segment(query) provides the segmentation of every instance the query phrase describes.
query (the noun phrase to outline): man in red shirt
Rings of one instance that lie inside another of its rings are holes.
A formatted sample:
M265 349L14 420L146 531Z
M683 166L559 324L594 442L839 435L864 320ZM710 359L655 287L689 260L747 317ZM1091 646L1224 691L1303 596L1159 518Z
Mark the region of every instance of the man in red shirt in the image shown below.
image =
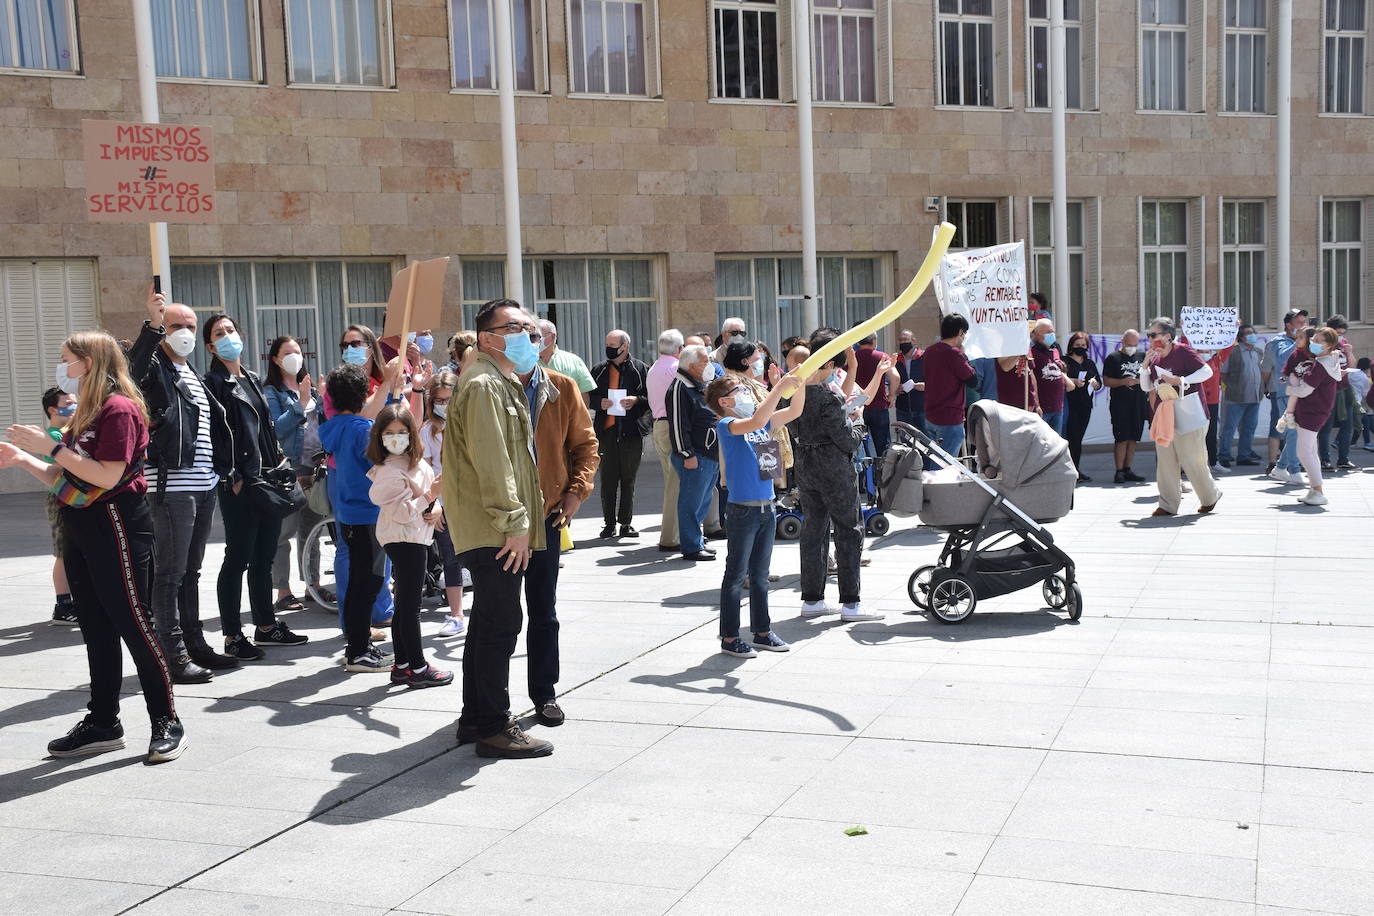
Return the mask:
M891 394L901 382L895 369L888 369L888 378L879 385L870 403L863 407L864 422L872 438L876 456L881 458L890 443L890 422ZM855 385L861 390L865 389L873 377L880 361L891 358L887 354L876 349L876 336L871 334L859 341L856 357Z
M940 328L941 339L926 350L924 360L926 421L932 437L948 453L957 456L965 437L966 399L965 388L974 385L975 373L962 349L968 330L967 320L962 315L953 314L942 317Z

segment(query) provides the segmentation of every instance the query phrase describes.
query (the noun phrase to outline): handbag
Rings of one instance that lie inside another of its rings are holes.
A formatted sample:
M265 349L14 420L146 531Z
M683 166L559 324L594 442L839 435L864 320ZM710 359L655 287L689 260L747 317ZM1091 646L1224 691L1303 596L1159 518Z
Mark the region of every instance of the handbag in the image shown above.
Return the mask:
M262 476L246 482L250 502L259 513L270 518L284 519L298 511L306 504L306 497L296 478L295 472L286 461L280 466L264 472Z
M1200 393L1193 393L1173 401L1174 423L1174 429L1175 435L1187 434L1207 427L1211 421L1207 408L1203 405Z
M332 507L328 492L328 468L323 462L314 468L312 476L312 482L307 492L307 505L312 512L322 517L332 516Z

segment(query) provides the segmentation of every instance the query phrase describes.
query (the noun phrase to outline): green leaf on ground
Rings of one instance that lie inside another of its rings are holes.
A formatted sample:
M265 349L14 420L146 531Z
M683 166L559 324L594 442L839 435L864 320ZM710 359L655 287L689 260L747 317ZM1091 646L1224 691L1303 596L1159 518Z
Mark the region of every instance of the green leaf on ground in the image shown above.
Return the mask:
M844 833L848 836L854 836L867 835L868 833L867 829L860 825L856 825L845 830Z

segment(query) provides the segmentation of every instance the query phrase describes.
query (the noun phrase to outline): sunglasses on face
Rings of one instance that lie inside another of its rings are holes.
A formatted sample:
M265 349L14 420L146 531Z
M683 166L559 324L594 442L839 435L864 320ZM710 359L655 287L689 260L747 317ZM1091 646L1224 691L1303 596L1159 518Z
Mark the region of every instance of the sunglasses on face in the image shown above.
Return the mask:
M346 341L340 344L340 351L351 348L365 348L369 345L363 340L353 340L351 341Z

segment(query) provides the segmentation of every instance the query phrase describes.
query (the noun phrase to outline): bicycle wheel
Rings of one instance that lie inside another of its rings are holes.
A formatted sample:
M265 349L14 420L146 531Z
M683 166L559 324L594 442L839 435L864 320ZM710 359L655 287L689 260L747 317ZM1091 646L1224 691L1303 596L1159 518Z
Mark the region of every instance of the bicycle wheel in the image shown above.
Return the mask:
M317 523L308 535L303 553L300 558L300 572L308 594L312 601L327 610L337 611L339 598L335 581L335 554L337 533L336 524L332 518L326 518Z

